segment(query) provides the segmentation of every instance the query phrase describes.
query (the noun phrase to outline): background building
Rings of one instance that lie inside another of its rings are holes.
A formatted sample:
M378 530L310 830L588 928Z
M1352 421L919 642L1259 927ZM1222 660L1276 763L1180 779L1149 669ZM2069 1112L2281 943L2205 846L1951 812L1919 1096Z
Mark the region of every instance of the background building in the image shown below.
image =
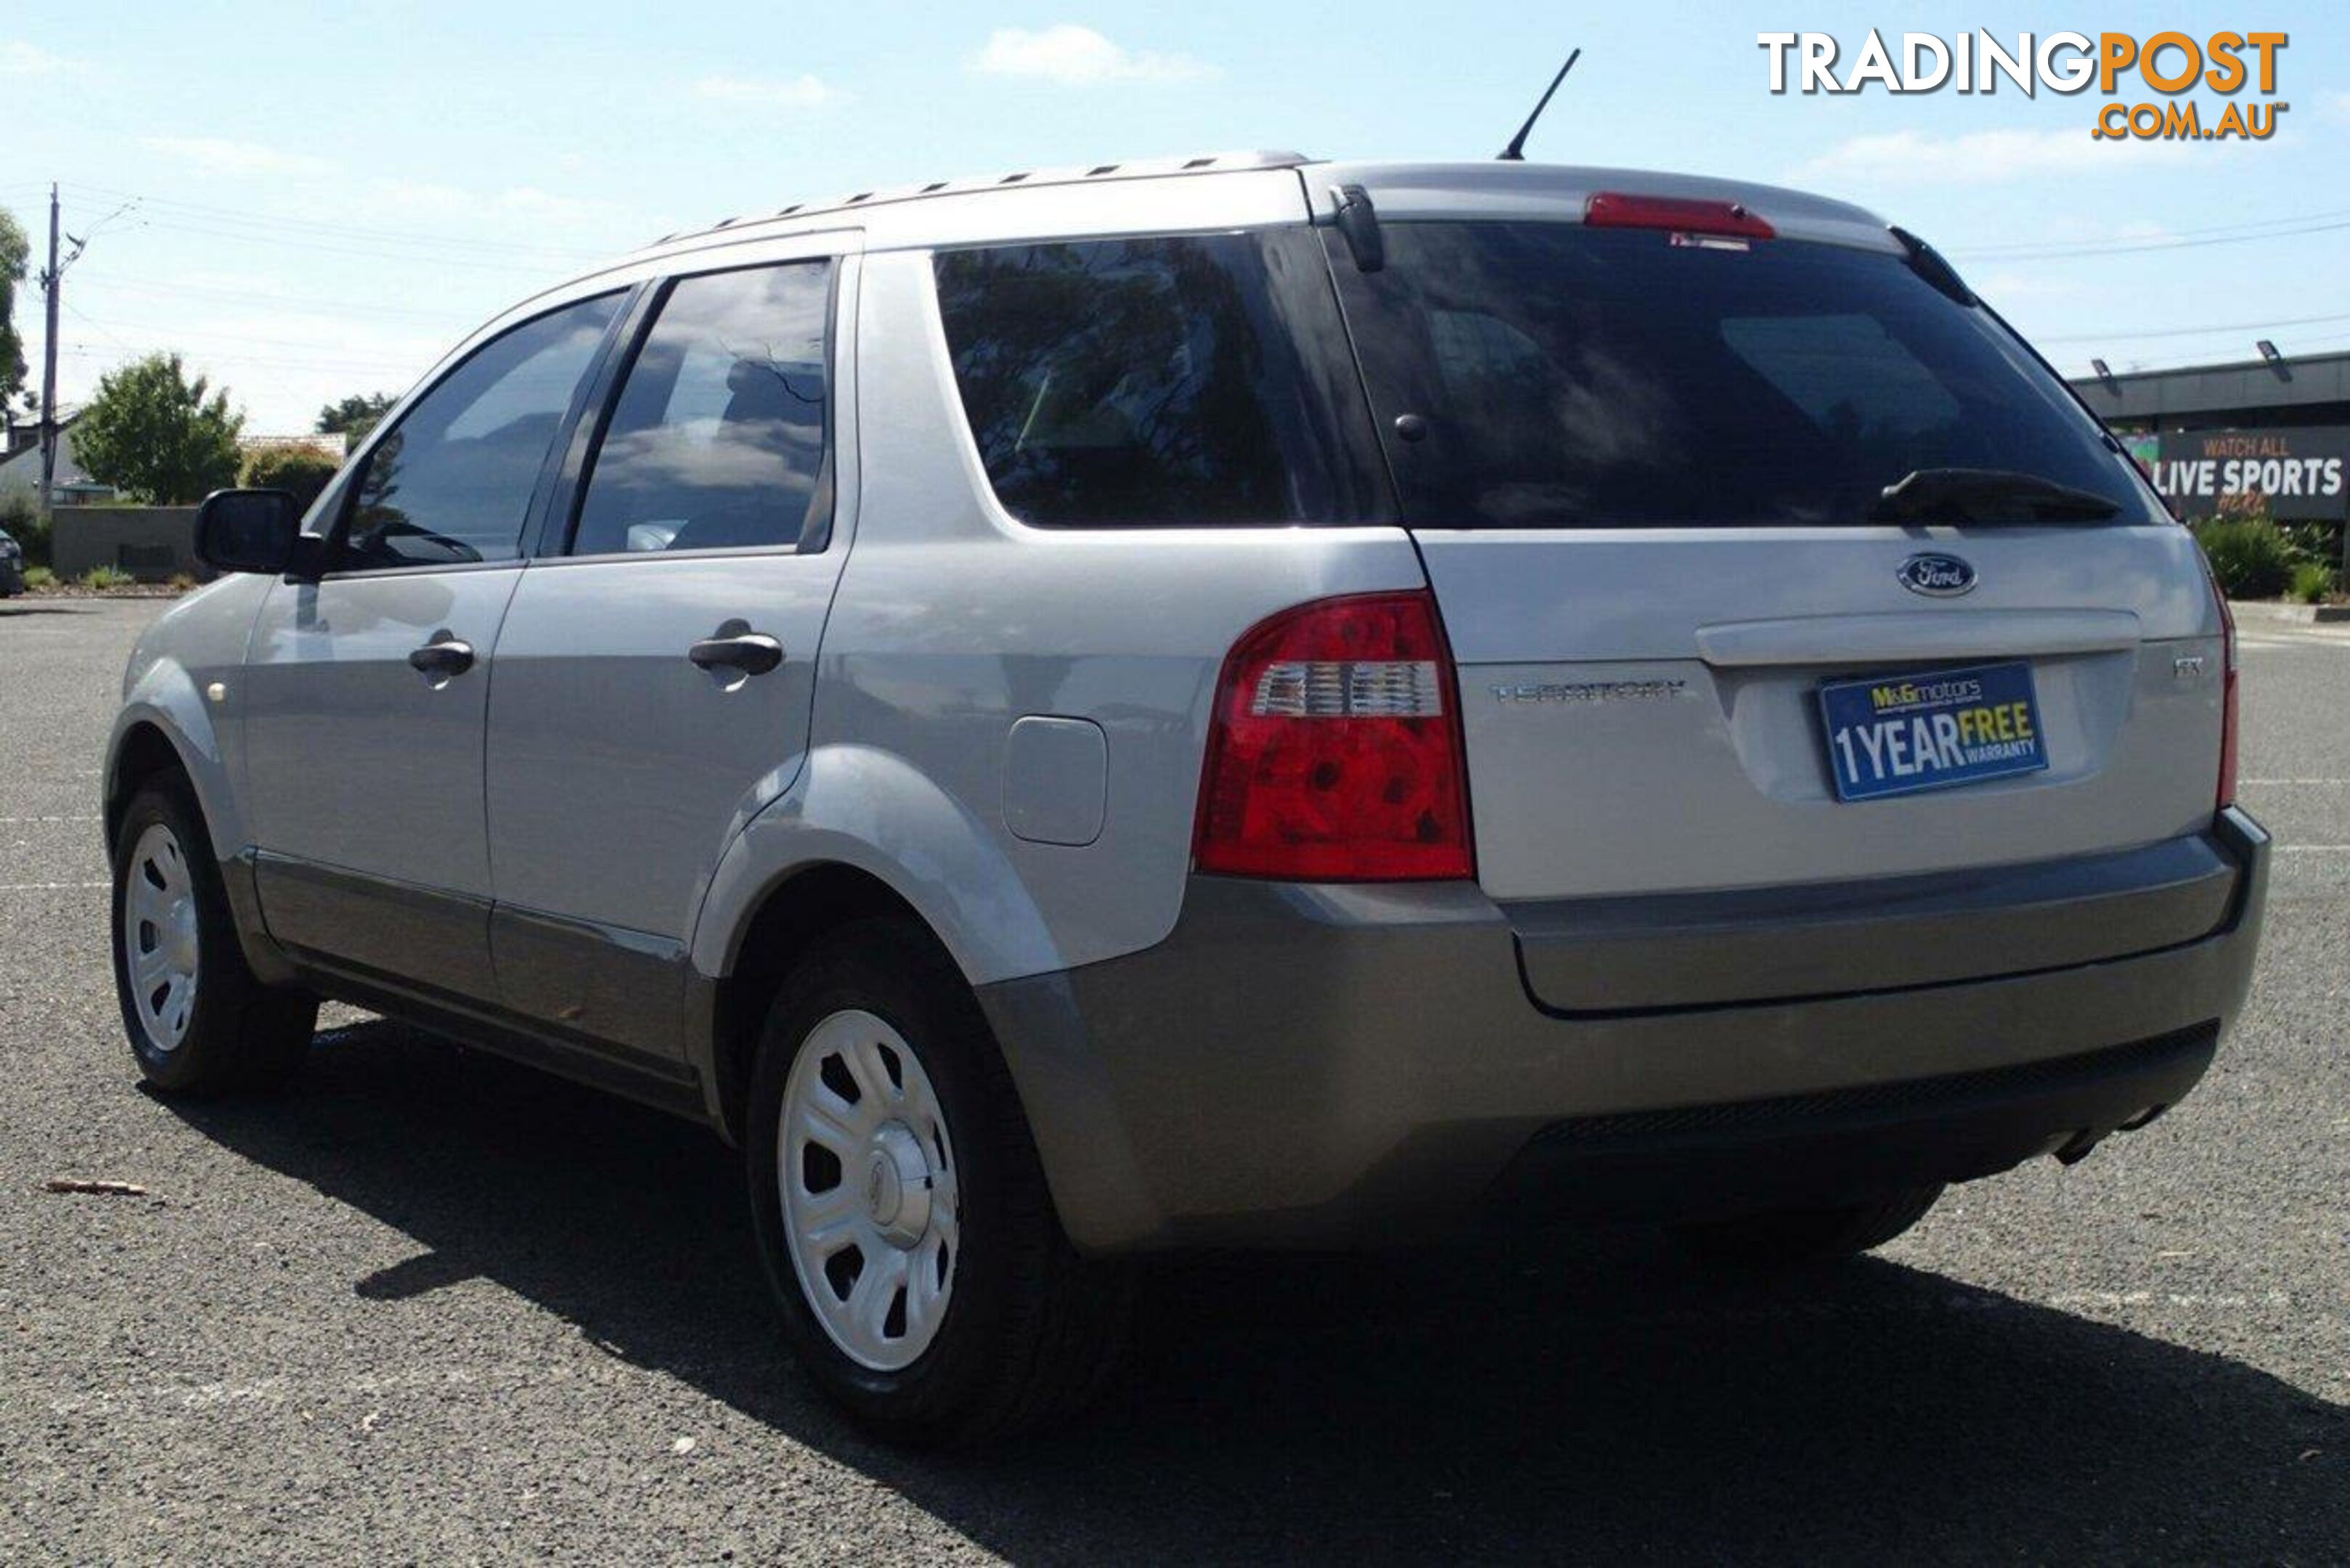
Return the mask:
M2185 517L2255 514L2290 521L2345 522L2350 492L2350 353L2288 358L2262 343L2262 356L2250 360L2154 371L2097 374L2073 381L2074 388L2126 442L2175 512Z
M40 489L41 463L38 421L7 423L0 439L0 499L16 496L37 503ZM56 504L103 504L117 498L113 487L93 482L77 461L73 431L79 410L60 410L57 449L53 478Z

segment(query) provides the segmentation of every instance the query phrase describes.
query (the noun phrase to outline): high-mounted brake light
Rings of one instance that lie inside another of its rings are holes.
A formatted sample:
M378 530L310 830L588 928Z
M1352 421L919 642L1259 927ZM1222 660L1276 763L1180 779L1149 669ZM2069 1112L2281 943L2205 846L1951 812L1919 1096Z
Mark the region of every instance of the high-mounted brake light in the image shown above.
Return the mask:
M1333 597L1285 610L1244 633L1226 659L1216 697L1195 827L1194 862L1201 872L1311 882L1467 878L1474 876L1454 671L1432 596L1423 591Z
M1594 193L1587 199L1584 220L1586 226L1650 229L1763 239L1775 238L1775 228L1741 203L1724 201L1652 196L1604 192Z

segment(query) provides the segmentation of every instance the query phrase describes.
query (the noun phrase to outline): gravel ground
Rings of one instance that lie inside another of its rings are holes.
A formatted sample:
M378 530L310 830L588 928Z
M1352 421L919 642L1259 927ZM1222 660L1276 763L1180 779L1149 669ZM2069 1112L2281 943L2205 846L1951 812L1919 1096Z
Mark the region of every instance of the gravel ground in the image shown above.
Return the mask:
M727 1154L700 1131L382 1022L343 1013L298 1090L272 1102L176 1107L137 1089L109 983L96 776L122 658L154 604L49 599L0 607L0 1562L322 1560L1113 1559L2215 1560L2316 1563L2350 1559L2350 1072L2342 1047L2350 895L2350 634L2261 624L2247 629L2245 800L2282 839L2254 1003L2202 1090L2179 1114L2068 1170L2049 1163L1959 1190L1901 1242L1823 1280L1730 1287L1694 1275L1648 1237L1539 1237L1433 1260L1210 1261L1154 1278L1131 1370L1084 1425L983 1460L908 1459L864 1442L822 1407L775 1344ZM147 1199L49 1195L41 1183L58 1175L135 1180Z

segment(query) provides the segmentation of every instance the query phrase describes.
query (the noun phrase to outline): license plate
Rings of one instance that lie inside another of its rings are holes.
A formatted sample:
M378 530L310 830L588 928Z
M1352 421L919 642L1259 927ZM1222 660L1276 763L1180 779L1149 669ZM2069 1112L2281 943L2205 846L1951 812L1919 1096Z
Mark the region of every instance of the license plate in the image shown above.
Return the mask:
M2048 766L2030 665L2019 661L1825 683L1818 691L1835 788L1840 801L1854 802L1905 794L2044 770Z

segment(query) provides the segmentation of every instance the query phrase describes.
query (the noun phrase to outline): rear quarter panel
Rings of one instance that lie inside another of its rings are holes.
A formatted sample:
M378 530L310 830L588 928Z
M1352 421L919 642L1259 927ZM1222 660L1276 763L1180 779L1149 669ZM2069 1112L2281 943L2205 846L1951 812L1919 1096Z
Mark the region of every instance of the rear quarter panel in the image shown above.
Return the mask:
M1409 537L1398 527L1044 530L1023 526L994 504L966 427L938 321L927 251L868 255L858 336L862 498L859 528L821 646L808 768L797 786L738 839L718 877L694 943L697 968L723 973L733 939L767 889L812 861L850 858L885 879L930 919L974 984L1076 966L1152 945L1172 929L1182 897L1209 709L1223 656L1244 629L1274 611L1316 597L1419 587L1426 581ZM1100 836L1082 846L1024 841L1003 820L1003 756L1013 723L1030 714L1090 719L1107 736L1106 809Z

